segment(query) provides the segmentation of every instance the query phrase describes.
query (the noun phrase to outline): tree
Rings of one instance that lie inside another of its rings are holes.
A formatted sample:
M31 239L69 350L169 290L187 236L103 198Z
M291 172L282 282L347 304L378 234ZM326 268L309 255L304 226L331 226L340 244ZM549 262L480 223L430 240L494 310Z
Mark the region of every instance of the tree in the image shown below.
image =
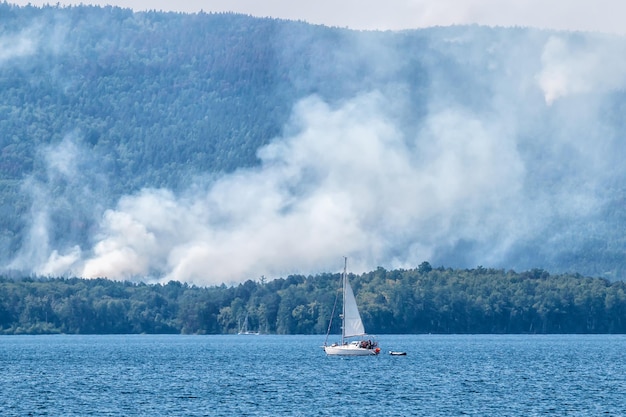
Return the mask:
M418 268L418 272L423 275L428 273L433 270L429 262L424 261L424 262L421 263Z

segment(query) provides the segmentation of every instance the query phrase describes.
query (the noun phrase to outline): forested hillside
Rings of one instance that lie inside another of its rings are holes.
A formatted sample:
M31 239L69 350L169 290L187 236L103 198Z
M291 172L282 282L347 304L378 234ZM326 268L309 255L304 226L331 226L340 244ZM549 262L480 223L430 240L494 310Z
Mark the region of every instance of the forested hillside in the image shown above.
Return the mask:
M230 14L140 12L114 7L19 7L0 2L0 260L4 270L40 276L103 277L157 282L180 281L202 285L243 282L247 279L318 273L334 269L340 256L349 255L354 270L412 268L424 260L466 269L477 265L518 270L541 268L557 273L570 272L621 280L626 267L626 168L625 164L626 39L602 34L549 32L521 28L453 27L394 32L366 32Z
M324 274L315 276L292 276L265 282L248 281L235 287L197 287L172 281L164 285L151 285L96 279L0 279L0 334L77 333L171 333L230 334L238 332L247 314L249 329L272 334L322 334L326 332L336 295L340 293L340 278L338 274ZM382 268L351 278L366 328L372 334L407 333L626 333L626 284L575 275L551 275L541 269L521 273L481 268L468 270L434 269L425 261L418 269L388 271ZM338 320L334 320L334 333L340 333ZM336 310L341 311L341 296Z

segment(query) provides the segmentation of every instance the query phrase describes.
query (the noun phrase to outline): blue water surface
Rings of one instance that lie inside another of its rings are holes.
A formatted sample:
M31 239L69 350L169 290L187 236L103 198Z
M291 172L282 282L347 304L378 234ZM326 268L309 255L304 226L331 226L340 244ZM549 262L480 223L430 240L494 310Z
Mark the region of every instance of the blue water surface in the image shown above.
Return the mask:
M327 357L321 348L324 336L224 335L220 336L136 335L80 336L74 335L0 337L0 416L329 416L333 415L430 416L626 416L626 337L611 335L408 335L380 336L378 340L383 351L379 357ZM389 356L388 350L406 351L407 356Z

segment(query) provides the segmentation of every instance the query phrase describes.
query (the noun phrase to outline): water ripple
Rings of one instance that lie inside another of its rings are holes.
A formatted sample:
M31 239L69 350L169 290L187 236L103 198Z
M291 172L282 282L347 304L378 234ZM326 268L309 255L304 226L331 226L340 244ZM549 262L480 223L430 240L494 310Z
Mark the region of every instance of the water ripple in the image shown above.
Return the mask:
M363 358L326 357L320 347L320 336L68 336L0 336L0 415L5 416L269 416L318 416L368 414L403 416L567 416L620 415L626 408L626 361L623 356L625 336L380 336L380 342L391 349L407 351L408 355L403 357L384 356Z

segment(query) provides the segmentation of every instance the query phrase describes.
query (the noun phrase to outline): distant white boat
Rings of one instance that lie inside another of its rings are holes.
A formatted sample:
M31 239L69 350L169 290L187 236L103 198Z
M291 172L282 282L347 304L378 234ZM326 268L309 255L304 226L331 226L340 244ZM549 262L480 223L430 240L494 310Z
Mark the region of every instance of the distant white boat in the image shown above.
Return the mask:
M243 324L244 325L239 327L238 335L259 335L258 331L256 332L248 330L248 314L247 312Z
M334 343L330 345L324 344L324 349L327 355L348 356L362 356L377 355L381 352L377 342L367 337L358 308L353 291L347 277L347 258L344 256L344 270L342 276L343 314L341 314L342 322L342 331L340 343ZM327 341L332 322L332 315L331 317L326 338ZM349 340L355 338L357 340Z

